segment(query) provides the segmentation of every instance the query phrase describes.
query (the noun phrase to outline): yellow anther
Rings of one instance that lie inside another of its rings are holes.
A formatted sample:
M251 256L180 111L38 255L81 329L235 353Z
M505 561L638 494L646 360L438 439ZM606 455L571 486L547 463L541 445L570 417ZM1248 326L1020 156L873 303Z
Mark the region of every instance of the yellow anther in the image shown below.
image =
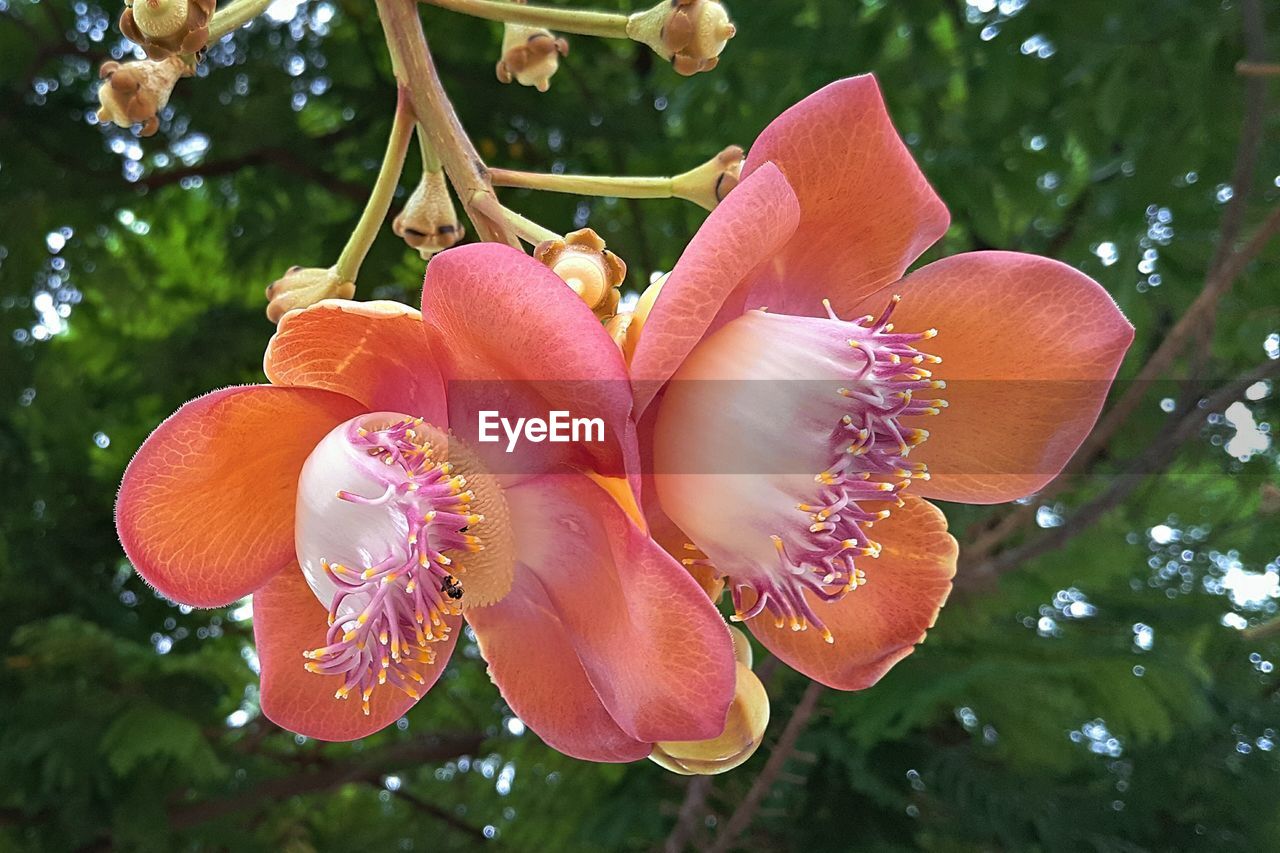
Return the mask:
M931 328L924 331L921 335L922 339L932 339L938 335L938 330L935 328Z
M357 632L354 630L349 630L344 634L343 639L344 642L351 642L355 640L357 636Z
M824 628L822 632L822 636L825 642L829 644L834 644L834 638L832 634L829 629Z

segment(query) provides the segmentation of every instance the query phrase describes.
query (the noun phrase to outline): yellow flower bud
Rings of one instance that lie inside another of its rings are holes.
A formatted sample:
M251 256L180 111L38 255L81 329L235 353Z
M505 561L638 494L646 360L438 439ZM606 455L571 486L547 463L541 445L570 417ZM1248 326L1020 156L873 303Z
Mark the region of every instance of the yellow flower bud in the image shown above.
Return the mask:
M266 296L269 301L266 313L269 320L276 324L288 311L309 307L322 300L333 298L351 299L355 292L355 283L342 281L334 267L325 269L294 266L289 268L285 275L271 284L266 290Z
M544 28L509 23L504 26L502 56L496 67L496 73L499 80L504 83L518 82L522 85L534 87L542 93L548 90L551 78L559 68L559 56L568 56L569 44L564 38L555 36Z
M627 36L647 45L665 59L670 60L678 73L687 76L716 67L719 56L736 31L723 5L717 0L664 0L651 9L633 14L628 21Z
M630 315L631 319L627 324L625 330L625 339L621 345L625 360L630 364L640 339L645 324L669 275L667 273L650 285L641 295Z
M736 667L735 695L729 711L726 727L721 735L711 740L692 742L666 742L655 744L649 758L669 771L683 775L714 775L737 768L752 756L762 741L770 717L770 706L768 696L758 677L740 661Z
M151 59L162 59L174 53L194 54L206 47L209 37L208 24L216 8L216 0L126 0L126 7L119 21L120 29L126 37L142 46Z
M735 145L727 147L709 161L674 178L672 183L674 196L695 203L708 210L714 209L739 182L745 153L741 147Z
M459 223L447 185L444 171L425 172L402 211L393 221L392 230L411 247L417 250L423 260L428 260L439 252L451 247L465 236L465 228Z
M170 56L161 60L145 60L122 64L110 60L100 67L100 77L103 81L98 90L100 105L97 115L100 122L110 121L125 129L136 123L142 123L142 136L152 136L159 127L158 114L167 104L178 79L193 73L190 67L180 56Z
M561 239L544 241L535 248L534 256L561 277L587 304L597 316L603 319L615 315L620 299L618 287L626 277L626 264L614 254L606 249L605 241L593 230L588 228L573 232Z

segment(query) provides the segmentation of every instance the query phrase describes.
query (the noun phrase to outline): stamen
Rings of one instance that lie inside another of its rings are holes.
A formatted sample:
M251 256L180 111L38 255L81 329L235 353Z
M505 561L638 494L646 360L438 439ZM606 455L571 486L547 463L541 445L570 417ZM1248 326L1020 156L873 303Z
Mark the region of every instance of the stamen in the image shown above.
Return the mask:
M847 325L849 384L836 389L850 406L831 431L831 466L815 475L817 493L794 506L810 523L792 528L788 536L772 535L778 562L775 570L740 574L732 578L733 621L744 621L769 610L777 626L799 631L814 627L829 644L836 640L804 595L805 589L820 602L834 602L868 582L867 574L854 563L860 557L878 558L882 548L866 531L889 515L891 510L863 508L864 503L904 505L901 494L913 481L930 478L925 464L904 461L912 449L928 439L928 430L901 428L901 418L940 413L948 405L944 399L915 399L915 392L946 388L944 383L916 365L941 363L939 357L918 352L913 345L937 336L936 328L916 334L897 332L889 320L901 297L894 296L879 318L868 315L851 322L840 320L826 299L823 304L830 319Z
M404 418L376 428L367 417L361 419L362 425L346 424L339 438L354 455L359 482L378 485L336 490L336 498L347 505L374 510L374 517L395 520L384 529L400 531L397 540L359 546L364 565L355 568L325 556L318 560L321 578L334 590L328 603L328 628L324 646L303 652L307 671L343 679L335 691L336 698L359 697L364 714L370 713L369 700L376 685L389 684L416 699L425 680L416 667L433 664L437 657L432 645L448 639L451 631L446 618L461 615L465 603L480 606L498 599L510 588L509 529L505 499L489 475L469 475L475 487L482 487L483 500L477 500L475 489L464 490L469 481L444 457L451 454L469 470L472 459L460 445L436 447L434 443L457 442L417 419ZM479 553L488 543L497 546L491 557L476 557L476 596L468 595L465 584L467 570L445 553ZM343 541L320 535L299 536L300 561L304 543ZM322 505L313 524L323 528L327 511ZM333 472L332 458L325 458L316 468Z

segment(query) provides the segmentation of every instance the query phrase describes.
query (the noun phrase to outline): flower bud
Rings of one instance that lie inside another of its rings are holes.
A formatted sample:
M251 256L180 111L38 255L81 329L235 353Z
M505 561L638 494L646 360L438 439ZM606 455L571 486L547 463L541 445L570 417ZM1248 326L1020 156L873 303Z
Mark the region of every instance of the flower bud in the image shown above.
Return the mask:
M411 247L417 250L423 260L428 260L439 252L451 247L465 236L465 229L459 223L447 185L443 170L425 172L402 211L393 221L392 230Z
M534 87L542 93L548 90L551 78L558 69L560 56L568 56L569 44L564 38L555 36L544 28L508 23L504 28L502 55L496 67L497 78L504 83L510 83L514 80L522 85Z
M627 36L647 45L665 59L671 61L676 71L685 76L713 69L718 63L718 58L729 40L737 33L723 5L717 0L664 0L651 9L633 14L628 21Z
M333 298L351 299L355 292L355 283L341 281L335 267L325 269L294 266L289 268L285 275L271 284L266 290L266 296L269 301L266 314L269 320L276 324L288 311L309 307L322 300Z
M694 203L708 210L713 209L739 184L745 151L739 146L734 145L725 148L711 160L674 178L672 183L674 196Z
M714 775L737 768L752 756L762 741L770 717L770 708L768 696L760 680L748 667L739 661L736 666L735 696L730 708L724 732L716 738L704 741L688 742L666 742L655 744L649 758L669 771L684 775Z
M121 32L129 39L142 46L151 59L162 59L174 53L194 54L206 47L209 37L208 24L216 8L216 0L126 0L126 5L119 22Z
M193 73L190 67L180 56L170 56L161 60L145 60L122 64L114 61L105 62L100 69L100 77L103 81L98 90L100 105L97 116L100 123L109 121L127 129L136 123L142 123L142 136L151 136L157 131L159 124L158 114L167 104L178 79Z
M669 277L669 273L662 276L648 287L640 296L632 312L624 330L625 338L621 344L625 360L630 364L638 344L648 317L652 310L664 285Z
M620 299L618 287L626 277L626 264L617 256L605 248L606 243L590 228L572 232L562 239L544 241L535 248L534 257L553 270L581 297L598 317L606 318L615 315Z

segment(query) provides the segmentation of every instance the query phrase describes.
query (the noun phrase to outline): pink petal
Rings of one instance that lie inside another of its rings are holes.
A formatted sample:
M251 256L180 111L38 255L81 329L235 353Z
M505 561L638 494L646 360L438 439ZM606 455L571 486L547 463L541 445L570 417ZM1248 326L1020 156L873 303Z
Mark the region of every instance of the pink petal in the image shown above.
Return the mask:
M510 247L487 243L452 248L436 256L428 266L422 301L424 318L429 333L437 340L449 397L450 427L487 461L492 471L519 479L568 461L614 477L628 473L627 444L635 439L628 420L632 400L623 356L595 316L565 282L540 263ZM492 410L513 421L519 417L546 417L551 410L567 411L575 418L602 418L605 426L605 442L568 444L522 442L514 454L505 453L507 442L478 443L479 411Z
M671 376L709 329L728 296L791 238L802 212L784 176L772 164L764 164L753 177L740 183L710 215L689 243L665 284L647 320L631 361L632 382L635 389L637 416L644 411L661 385Z
M867 582L834 603L822 603L806 592L806 597L835 637L829 645L817 630L793 631L788 627L777 628L768 611L746 622L756 637L780 659L816 681L841 690L860 690L872 686L922 641L949 595L958 553L957 543L947 532L946 518L935 506L910 496L902 508L893 508L890 517L875 524L871 532L884 548L878 558L859 558L858 566L866 572Z
M735 673L731 639L722 618L686 571L646 535L642 534L608 494L579 474L553 474L526 482L508 492L520 572L534 572L598 696L622 730L641 742L705 740L721 734L734 690Z
M388 684L375 687L370 698L370 715L364 715L357 692L347 699L337 699L334 694L344 683L341 677L306 672L303 652L325 645L328 612L317 600L296 563L292 563L253 595L255 641L261 666L261 709L270 720L290 731L324 741L351 741L367 736L387 727L406 713L418 701ZM461 629L460 620L450 618L452 629L449 639L432 645L437 657L432 665L416 665L426 682L418 688L425 693L443 673Z
M140 574L166 597L193 606L222 607L254 591L294 557L294 507L298 475L310 451L333 427L361 412L361 405L346 396L322 390L250 386L222 389L187 403L153 432L139 450L126 471L117 502L116 525L124 550Z
M328 299L302 311L291 312L283 318L268 347L264 361L266 375L274 385L309 387L338 392L361 402L369 411L391 411L416 416L444 429L448 424L443 383L423 330L420 311L389 301L361 302Z
M604 706L588 678L567 631L547 597L545 589L534 573L519 567L511 593L494 606L470 609L467 618L476 634L484 658L489 662L489 673L514 713L549 746L571 757L598 762L630 762L646 757L653 744L635 739L623 731Z
M822 312L821 300L829 297L840 311L888 283L898 280L911 263L947 231L949 214L924 177L892 125L875 78L868 75L836 81L787 110L766 128L751 148L743 175L748 175L770 162L782 170L799 200L803 216L793 238L771 267L748 285L741 297L744 309L766 307L777 313L812 315Z
M931 437L911 453L911 461L928 463L931 479L911 487L922 497L973 503L995 503L1020 498L1041 489L1061 471L1092 428L1135 332L1108 293L1093 280L1067 265L1039 256L1004 252L980 252L952 257L922 268L899 285L871 298L853 312L881 310L892 292L904 296L893 317L896 328L907 333L935 326L940 334L919 347L944 359L932 372L949 385L938 394L950 404L939 416L904 419L906 425L929 429Z

